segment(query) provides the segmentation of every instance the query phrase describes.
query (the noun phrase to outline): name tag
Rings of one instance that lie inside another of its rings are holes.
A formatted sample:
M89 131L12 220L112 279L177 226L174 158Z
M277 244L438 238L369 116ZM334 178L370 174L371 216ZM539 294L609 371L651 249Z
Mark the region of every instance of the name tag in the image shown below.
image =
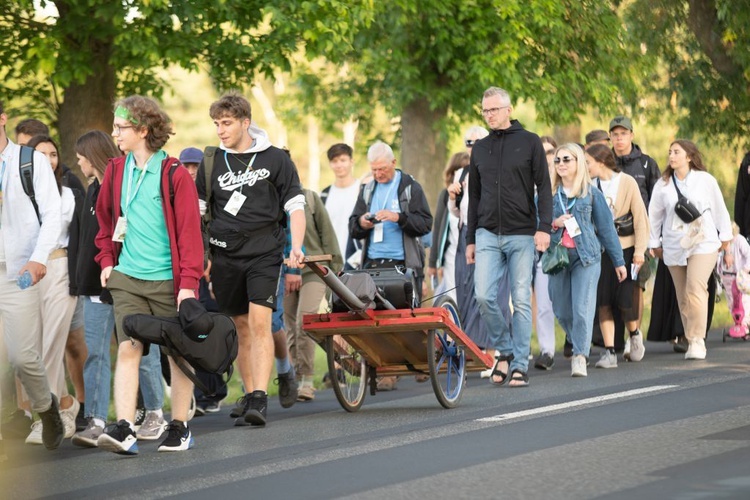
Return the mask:
M243 205L247 197L238 191L234 191L232 195L226 205L225 204L224 210L234 216L236 216Z
M571 237L575 237L581 234L581 230L579 225L574 217L572 217L564 221L565 227Z
M376 224L373 229L373 242L378 243L382 242L384 237L384 234L383 229L384 223L382 222L377 224Z
M112 237L112 241L121 243L124 242L127 230L127 219L122 216L118 218Z

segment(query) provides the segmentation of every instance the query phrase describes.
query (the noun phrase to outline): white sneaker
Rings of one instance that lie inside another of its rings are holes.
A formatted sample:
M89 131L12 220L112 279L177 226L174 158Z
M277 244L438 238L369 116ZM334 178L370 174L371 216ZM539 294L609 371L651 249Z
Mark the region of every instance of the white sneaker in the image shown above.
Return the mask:
M645 346L643 341L643 337L639 329L636 334L629 337L627 344L630 348L626 358L628 361L637 362L642 360L645 354Z
M705 360L707 352L704 339L690 341L688 349L685 355L685 360Z
M602 353L600 359L595 366L597 368L602 368L606 369L613 368L617 368L617 355L605 349Z
M574 355L571 362L571 377L587 377L587 371L586 364L587 366L586 356L580 355Z
M43 425L41 420L35 420L32 425L30 434L27 437L25 441L26 444L31 444L42 445L43 443L42 435L43 431Z
M74 402L72 406L64 410L60 410L60 415L63 423L64 433L64 439L72 438L76 431L76 419L80 406L80 404L75 397L73 399Z
M158 440L166 429L167 423L163 417L158 415L155 411L148 411L146 415L143 423L136 433L137 440Z
M630 361L631 345L631 341L629 335L625 343L623 353L623 359L626 361Z

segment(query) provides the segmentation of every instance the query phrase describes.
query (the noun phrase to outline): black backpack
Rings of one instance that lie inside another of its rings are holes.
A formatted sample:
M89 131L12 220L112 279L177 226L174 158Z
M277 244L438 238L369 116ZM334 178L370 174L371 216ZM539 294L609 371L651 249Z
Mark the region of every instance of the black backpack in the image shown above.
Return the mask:
M33 181L34 168L33 161L33 157L34 149L27 146L20 146L19 165L19 169L22 186L25 193L30 199L35 211L38 220L41 226L41 219L38 206L35 197L35 193Z

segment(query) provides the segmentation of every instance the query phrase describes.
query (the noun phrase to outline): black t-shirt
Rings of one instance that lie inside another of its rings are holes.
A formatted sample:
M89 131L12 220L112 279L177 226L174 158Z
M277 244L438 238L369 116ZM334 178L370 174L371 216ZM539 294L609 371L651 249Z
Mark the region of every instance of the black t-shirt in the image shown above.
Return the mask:
M212 216L212 229L231 229L248 232L278 224L283 220L285 203L295 196L303 194L296 167L287 153L278 148L272 146L264 151L236 154L217 149L214 156L210 208ZM235 216L224 209L235 191L241 192L246 198L239 211ZM195 181L200 200L205 200L205 171L202 161Z

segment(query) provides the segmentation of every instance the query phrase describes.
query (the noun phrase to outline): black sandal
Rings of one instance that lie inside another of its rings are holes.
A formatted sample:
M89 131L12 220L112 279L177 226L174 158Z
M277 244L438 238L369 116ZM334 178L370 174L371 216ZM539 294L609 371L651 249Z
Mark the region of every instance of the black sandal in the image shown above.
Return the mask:
M509 383L509 387L514 388L521 387L525 387L529 386L529 378L527 373L522 371L518 369L512 371L510 379L511 382L516 382L515 386Z
M498 356L490 376L490 383L497 385L503 385L508 378L508 374L498 369L499 362L506 362L510 363L514 358L513 354L508 355L502 355ZM492 378L496 376L501 376L501 381L497 382Z

